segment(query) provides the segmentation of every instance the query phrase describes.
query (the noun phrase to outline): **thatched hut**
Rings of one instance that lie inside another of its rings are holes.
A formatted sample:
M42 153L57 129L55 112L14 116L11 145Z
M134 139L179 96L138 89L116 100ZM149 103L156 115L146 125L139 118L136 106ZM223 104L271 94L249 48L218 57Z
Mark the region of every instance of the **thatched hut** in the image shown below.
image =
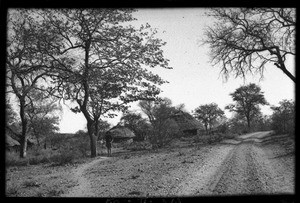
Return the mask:
M20 143L20 134L18 134L9 128L7 128L5 133L6 137L6 149L10 150L13 149L16 151L20 150L19 149ZM29 134L28 136L27 134L27 146L29 147L33 147L31 146L37 145L37 141Z
M136 135L129 129L123 126L118 126L118 125L114 127L109 130L111 133L114 140L113 142L117 142L115 143L127 141L132 141L133 139Z
M196 135L203 129L203 125L191 115L189 113L181 111L180 111L173 115L172 114L172 119L174 119L183 135L187 136L192 135Z
M10 151L18 151L20 144L17 140L13 139L7 132L6 134L6 138L5 142L6 146L6 149Z

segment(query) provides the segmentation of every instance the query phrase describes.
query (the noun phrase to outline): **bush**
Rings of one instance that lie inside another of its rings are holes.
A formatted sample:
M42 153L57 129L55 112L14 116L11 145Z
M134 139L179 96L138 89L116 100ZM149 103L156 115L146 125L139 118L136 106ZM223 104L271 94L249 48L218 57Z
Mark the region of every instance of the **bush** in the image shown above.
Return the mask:
M60 153L50 157L51 162L55 163L57 165L65 165L70 163L74 163L73 162L76 157L76 154L71 151L67 150L61 150Z
M53 151L49 149L45 150L45 149L36 150L38 149L29 149L27 153L27 157L25 158L21 158L19 157L19 153L10 151L6 151L6 165L7 167L14 166L20 166L35 165L40 164L47 163L51 162L50 158L53 153Z
M126 146L125 149L133 151L146 150L151 149L151 144L149 142L145 141L140 141L142 142L133 142Z
M225 138L220 134L216 134L214 135L209 135L201 136L197 136L194 141L195 143L210 144L218 143L219 142L223 139Z
M163 147L167 145L175 138L179 137L180 133L179 128L175 121L170 119L166 119L166 120L159 122L158 122L154 125L153 129L150 130L149 135L149 140L152 145L153 148L159 148Z
M62 195L63 191L64 190L58 189L52 189L48 191L47 194L48 197L56 197L60 196L61 193Z
M6 151L6 158L5 163L6 167L15 166L25 166L29 164L28 158L22 158L24 159L19 158L19 153L10 151Z
M88 143L86 138L83 142L83 140L77 144L76 148L78 151L80 155L80 157L84 157L88 156L88 153L87 153L90 149L89 143Z

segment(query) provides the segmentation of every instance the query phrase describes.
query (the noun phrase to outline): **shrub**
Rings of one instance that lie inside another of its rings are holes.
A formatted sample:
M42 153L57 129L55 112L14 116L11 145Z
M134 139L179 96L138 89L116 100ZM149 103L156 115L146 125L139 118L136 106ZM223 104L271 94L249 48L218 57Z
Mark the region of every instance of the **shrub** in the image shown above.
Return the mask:
M209 135L201 136L197 136L194 141L195 143L210 144L218 143L219 142L223 139L225 138L220 134L216 134L214 135Z
M72 163L76 156L77 155L72 152L73 151L66 150L61 150L59 154L54 155L50 157L51 162L53 162L57 165L65 165L69 163Z
M272 119L272 129L277 133L287 133L291 135L293 135L295 132L295 102L291 100L281 100L283 101L279 102L279 106L274 106L270 108L273 110Z
M84 157L88 156L87 152L89 151L89 144L86 138L83 142L83 140L77 144L76 148L78 151L80 155L80 157Z
M38 148L34 148L36 149L29 150L28 155L28 161L30 165L35 165L43 163L49 163L50 161L50 157L53 152L52 150L48 149Z
M125 149L127 149L133 151L146 150L151 149L151 144L149 142L145 141L140 141L142 142L133 142L126 146Z
M32 157L28 158L28 161L30 165L34 165L46 163L49 163L50 161L48 157L41 155L40 156Z
M47 196L51 197L55 197L60 196L61 193L62 195L63 191L60 189L52 189L47 192Z
M150 130L149 135L149 140L153 147L154 148L159 148L163 147L167 145L175 138L179 137L180 133L179 128L175 121L171 119L167 119L159 122L156 122L153 128Z
M6 159L5 161L6 167L15 166L25 166L29 164L28 159L29 158L22 158L24 159L19 158L19 154L16 152L6 151Z

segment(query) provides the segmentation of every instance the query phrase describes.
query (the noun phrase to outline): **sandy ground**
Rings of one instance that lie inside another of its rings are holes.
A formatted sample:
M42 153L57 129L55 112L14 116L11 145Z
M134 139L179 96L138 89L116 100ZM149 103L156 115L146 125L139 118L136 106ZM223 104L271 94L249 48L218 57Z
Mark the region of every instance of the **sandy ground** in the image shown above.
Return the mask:
M287 155L284 147L275 144L263 145L264 140L270 140L271 132L259 132L251 134L240 136L237 143L233 144L223 144L211 146L176 148L155 153L134 154L134 153L97 162L92 164L85 172L86 180L90 182L89 191L86 192L87 196L103 197L116 197L141 196L146 197L212 195L277 194L294 194L294 158L291 154Z
M75 166L71 166L64 171L57 169L59 172L51 174L59 174L60 180L66 181L60 184L57 196L70 197L158 197L222 195L267 194L294 194L295 176L295 166L293 140L289 137L281 135L277 136L272 135L272 132L259 132L241 136L234 140L227 140L217 145L203 146L196 145L188 141L182 142L175 146L156 151L148 151L126 152L114 153L112 157L99 157L86 163ZM8 183L18 175L18 171L11 171L9 174L10 179ZM35 193L27 194L22 193L25 196L34 196ZM53 180L49 176L49 181Z

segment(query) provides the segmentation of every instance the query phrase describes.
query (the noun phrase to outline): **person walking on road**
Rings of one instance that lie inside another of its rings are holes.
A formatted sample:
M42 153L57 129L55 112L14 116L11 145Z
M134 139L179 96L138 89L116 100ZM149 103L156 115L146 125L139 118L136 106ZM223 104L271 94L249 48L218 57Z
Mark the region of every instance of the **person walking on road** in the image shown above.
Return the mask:
M110 131L107 131L105 137L106 145L107 149L107 153L110 158L111 155L111 150L113 139Z

